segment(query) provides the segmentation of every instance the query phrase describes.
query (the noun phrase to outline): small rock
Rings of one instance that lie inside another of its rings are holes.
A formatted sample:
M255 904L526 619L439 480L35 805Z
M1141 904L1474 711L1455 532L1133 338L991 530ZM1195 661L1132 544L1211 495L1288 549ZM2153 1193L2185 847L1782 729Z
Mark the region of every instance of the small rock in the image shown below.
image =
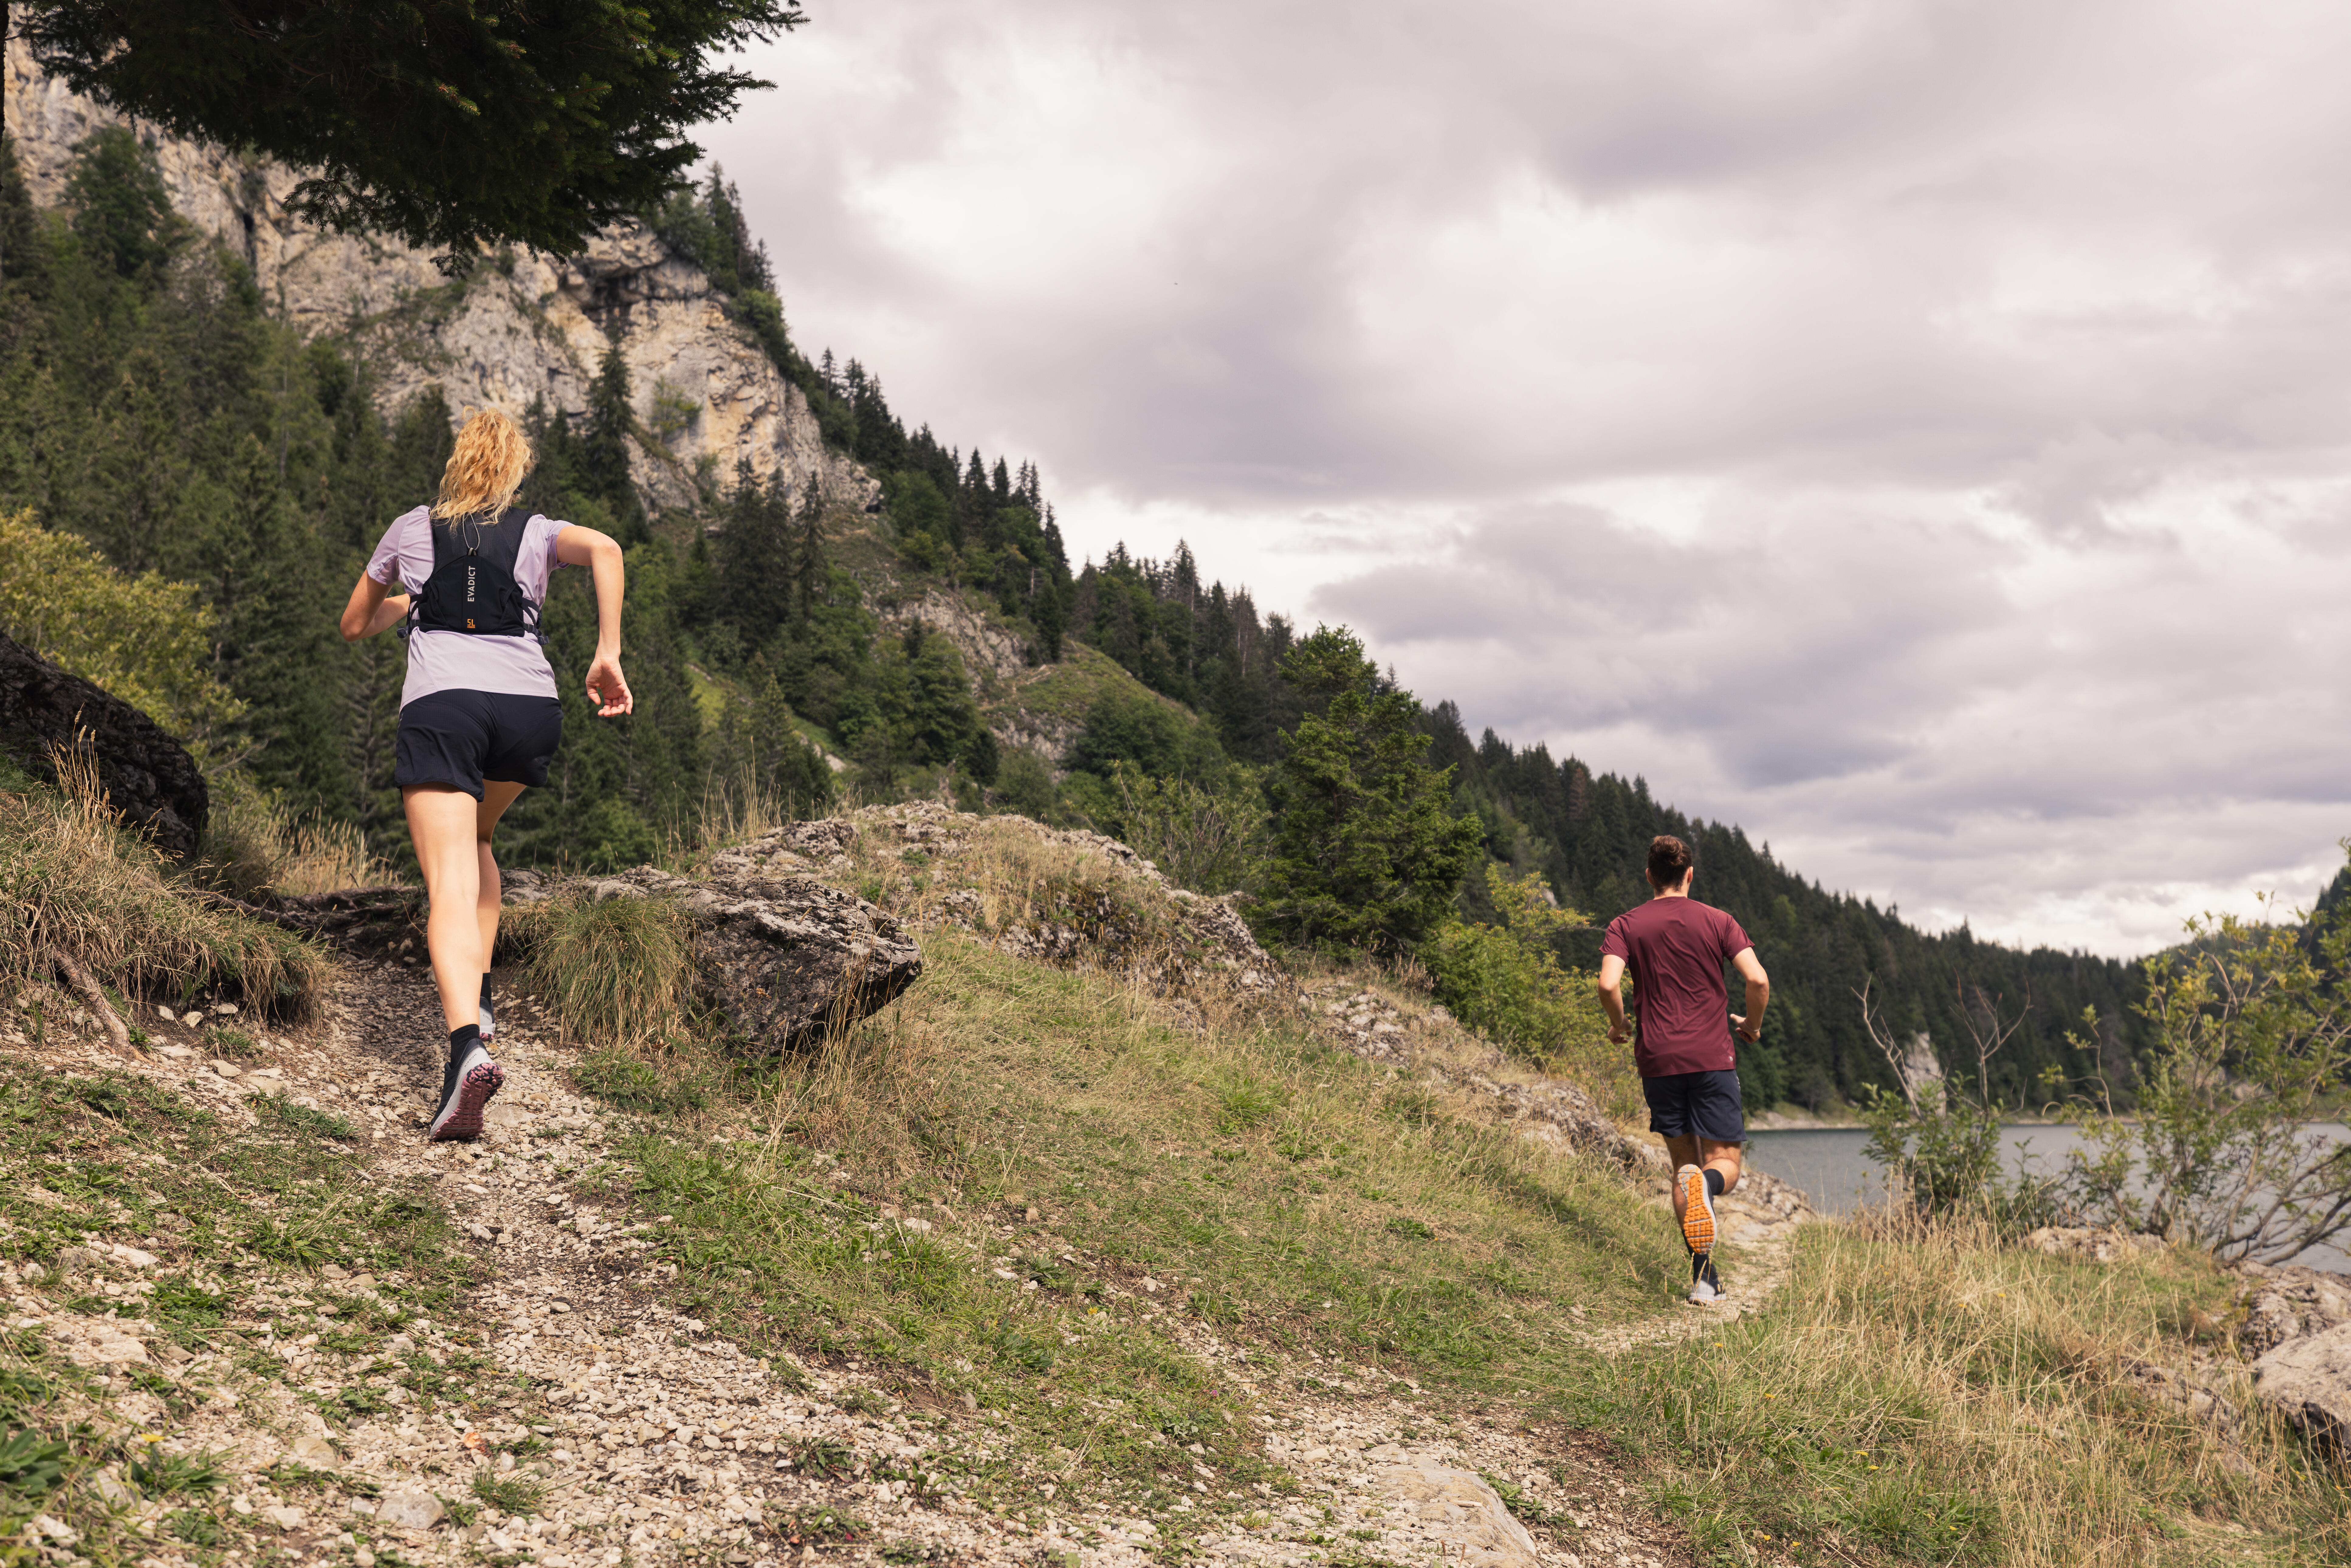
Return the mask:
M320 1268L319 1272L325 1278L331 1281L342 1281L349 1277L347 1270L333 1263L327 1263Z
M414 1530L427 1530L444 1519L445 1511L440 1500L428 1492L413 1489L402 1489L386 1494L378 1504L377 1516L381 1522L397 1527Z
M182 1016L181 1022L187 1027L193 1028L199 1025L203 1022L204 1015L201 1012L193 1010Z
M313 1434L297 1437L287 1451L294 1459L306 1465L319 1468L331 1467L340 1461L340 1456L331 1443L323 1437Z
M300 1529L306 1521L306 1515L302 1510L287 1504L263 1508L259 1511L259 1517L284 1531L289 1531Z
M93 1478L92 1486L100 1498L113 1507L127 1507L138 1500L137 1494L109 1470L101 1470Z
M215 1060L211 1064L212 1070L219 1076L225 1079L233 1079L243 1075L244 1070L235 1064L223 1060Z
M178 1046L165 1046L161 1049L161 1054L168 1059L177 1061L192 1058L195 1054L191 1049Z
M212 1010L216 1016L226 1017L235 1017L241 1011L237 1003L224 1001L214 1005Z
M165 1004L158 1003L154 1005L157 1015L162 1019L167 1021L176 1021L177 1016L172 1008Z

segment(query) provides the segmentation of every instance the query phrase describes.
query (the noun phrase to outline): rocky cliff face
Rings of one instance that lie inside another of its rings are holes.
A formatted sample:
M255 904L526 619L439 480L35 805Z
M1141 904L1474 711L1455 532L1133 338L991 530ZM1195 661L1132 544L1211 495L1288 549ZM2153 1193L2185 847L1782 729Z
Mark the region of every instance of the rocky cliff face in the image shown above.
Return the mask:
M805 397L780 376L756 341L728 320L705 276L640 225L605 232L581 256L556 258L528 251L498 254L462 281L444 278L426 255L395 241L339 235L295 220L284 208L299 172L129 122L43 75L22 42L11 37L5 48L5 122L36 203L58 204L75 145L96 128L127 122L154 149L178 212L246 259L264 291L305 334L350 340L376 371L379 400L388 414L437 384L455 416L486 405L519 414L542 396L549 410L580 412L606 347L616 342L630 367L636 413L645 431L635 478L653 506L689 502L698 480L729 489L739 462L786 479L796 495L812 476L834 503L862 508L878 497L878 485L854 461L825 450Z

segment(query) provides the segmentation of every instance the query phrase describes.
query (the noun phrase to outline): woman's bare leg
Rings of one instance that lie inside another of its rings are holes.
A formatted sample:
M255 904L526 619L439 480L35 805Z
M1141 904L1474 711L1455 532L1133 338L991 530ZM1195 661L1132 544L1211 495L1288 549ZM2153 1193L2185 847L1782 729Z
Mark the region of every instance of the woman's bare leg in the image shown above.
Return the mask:
M477 804L468 794L446 785L413 786L402 791L408 823L428 893L427 946L447 1030L453 1031L478 1021L479 988L487 959L480 916L482 852L476 836Z
M485 799L475 810L475 829L477 871L476 920L485 971L493 964L501 907L502 883L491 841L499 819L527 787L519 782L491 781L485 783Z

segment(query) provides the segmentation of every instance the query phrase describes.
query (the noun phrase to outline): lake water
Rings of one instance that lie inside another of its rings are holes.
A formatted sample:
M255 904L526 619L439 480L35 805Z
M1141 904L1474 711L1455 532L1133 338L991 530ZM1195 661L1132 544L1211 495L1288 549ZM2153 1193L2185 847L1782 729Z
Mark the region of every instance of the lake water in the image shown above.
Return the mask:
M1865 1129L1752 1130L1748 1159L1756 1167L1802 1188L1823 1213L1840 1214L1885 1197L1885 1171L1865 1154ZM2014 1125L2004 1130L2011 1165L2053 1176L2063 1169L2066 1152L2084 1145L2075 1129L2061 1125ZM2295 1260L2315 1268L2351 1271L2351 1259L2339 1245L2310 1249ZM2351 1127L2329 1123L2314 1128L2341 1139L2351 1138Z

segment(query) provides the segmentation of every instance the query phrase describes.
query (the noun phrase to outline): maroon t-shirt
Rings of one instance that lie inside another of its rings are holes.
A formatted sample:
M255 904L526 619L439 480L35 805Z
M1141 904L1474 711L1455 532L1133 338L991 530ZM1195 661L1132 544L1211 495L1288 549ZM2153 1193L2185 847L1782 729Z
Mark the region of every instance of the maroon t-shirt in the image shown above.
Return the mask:
M1730 915L1686 896L1655 899L1614 919L1607 928L1601 954L1624 958L1635 988L1636 1071L1644 1079L1736 1067L1722 965L1753 944Z

